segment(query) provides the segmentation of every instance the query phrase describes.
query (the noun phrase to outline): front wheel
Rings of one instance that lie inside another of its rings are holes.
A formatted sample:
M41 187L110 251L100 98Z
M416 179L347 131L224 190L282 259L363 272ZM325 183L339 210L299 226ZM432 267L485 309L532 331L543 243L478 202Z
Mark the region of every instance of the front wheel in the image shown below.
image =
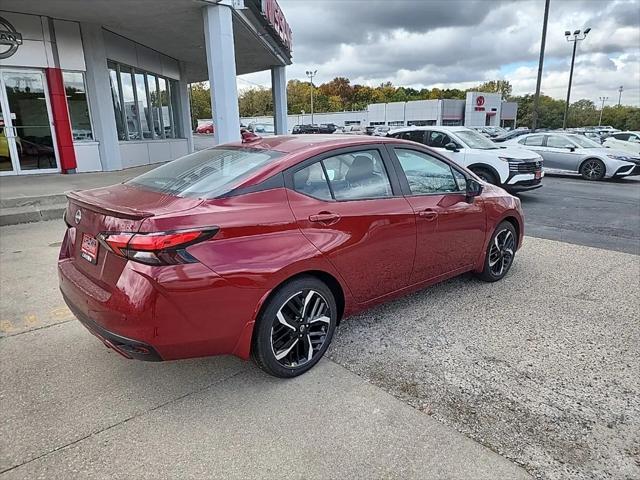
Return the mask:
M301 277L283 285L268 302L257 322L252 351L253 358L257 365L269 374L283 378L289 378L297 376L312 368L325 353L330 343L337 324L337 309L334 297L330 289L321 281L313 277Z
M601 160L593 158L595 159L589 159L584 162L580 168L580 173L584 179L594 181L601 180L604 176L606 172L606 168L604 164Z
M502 279L508 272L514 260L518 240L514 226L509 222L506 221L499 224L494 233L488 246L483 271L479 274L479 278L488 282L494 282Z
M470 170L477 175L480 179L488 183L495 185L500 186L500 180L489 170L484 168L479 167L475 167Z

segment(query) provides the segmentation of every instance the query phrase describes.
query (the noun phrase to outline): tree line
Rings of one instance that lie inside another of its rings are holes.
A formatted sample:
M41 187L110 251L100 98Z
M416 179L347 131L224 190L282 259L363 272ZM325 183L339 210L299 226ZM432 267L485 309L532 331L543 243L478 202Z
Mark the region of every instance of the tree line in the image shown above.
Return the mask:
M531 127L534 95L512 96L512 85L506 80L489 81L469 89L417 89L393 85L390 81L374 87L359 84L351 85L349 78L337 77L332 80L314 87L314 112L326 112L353 111L366 109L368 104L422 100L445 99L465 99L467 91L478 91L490 93L500 93L503 99L518 102L517 126ZM240 117L263 116L273 116L273 103L270 88L256 87L244 90L239 95ZM602 114L602 125L610 125L621 130L640 130L640 107L616 106L604 106ZM538 119L538 128L562 128L565 101L557 99L541 94ZM311 84L307 81L290 80L287 85L288 114L310 113ZM589 99L581 99L570 104L569 111L568 127L578 127L598 124L601 109ZM211 118L211 111L209 91L205 84L191 84L191 97L192 119Z

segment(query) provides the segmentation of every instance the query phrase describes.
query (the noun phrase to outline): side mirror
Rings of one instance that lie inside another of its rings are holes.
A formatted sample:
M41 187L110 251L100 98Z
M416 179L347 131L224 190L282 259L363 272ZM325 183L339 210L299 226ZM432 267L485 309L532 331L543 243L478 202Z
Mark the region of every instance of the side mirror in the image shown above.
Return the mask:
M445 149L450 151L457 152L459 151L457 146L455 143L451 142L445 145Z
M573 146L569 146L567 147L570 152L573 152L577 149Z
M483 190L483 185L474 179L470 178L466 178L466 194L467 200L469 200L480 195Z

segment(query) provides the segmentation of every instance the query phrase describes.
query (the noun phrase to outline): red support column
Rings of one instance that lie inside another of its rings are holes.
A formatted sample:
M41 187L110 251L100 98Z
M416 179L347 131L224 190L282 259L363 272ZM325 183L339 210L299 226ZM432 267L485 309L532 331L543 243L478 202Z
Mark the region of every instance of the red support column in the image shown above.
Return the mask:
M60 165L62 173L74 173L77 166L76 158L73 143L72 130L67 101L62 75L62 71L58 68L49 68L45 69L49 93L59 157Z

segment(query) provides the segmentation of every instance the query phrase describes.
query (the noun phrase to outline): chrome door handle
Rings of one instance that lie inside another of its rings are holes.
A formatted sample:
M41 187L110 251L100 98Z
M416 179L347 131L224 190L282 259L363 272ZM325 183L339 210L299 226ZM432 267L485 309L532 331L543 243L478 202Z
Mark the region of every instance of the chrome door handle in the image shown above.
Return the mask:
M309 217L309 221L317 223L321 223L326 225L330 225L336 223L340 219L340 215L335 213L329 212L320 212L319 214L311 215Z
M438 214L437 212L431 209L426 209L418 212L418 216L425 219L425 220L430 221L434 220L437 218Z

